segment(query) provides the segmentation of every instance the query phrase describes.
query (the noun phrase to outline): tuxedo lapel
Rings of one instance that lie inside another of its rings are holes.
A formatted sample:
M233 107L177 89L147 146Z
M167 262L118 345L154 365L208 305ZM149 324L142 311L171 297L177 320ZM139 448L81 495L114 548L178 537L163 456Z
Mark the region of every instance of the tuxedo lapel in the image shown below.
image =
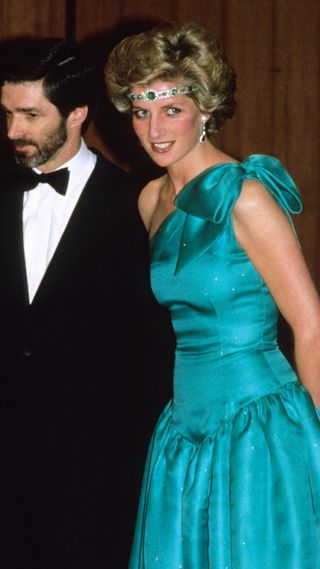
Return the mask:
M10 298L19 304L28 304L28 292L26 271L23 242L23 223L22 219L23 201L23 193L17 191L12 188L1 193L0 202L0 260L2 271L1 288L3 287L4 298Z
M99 156L96 165L79 199L45 273L33 300L33 304L37 302L44 296L56 292L60 285L64 286L65 276L80 262L82 267L82 271L86 271L85 262L85 251L88 256L95 254L94 248L102 226L105 234L108 227L111 231L111 211L108 190L109 184L112 188L113 181L111 173L108 180L105 164L103 169Z

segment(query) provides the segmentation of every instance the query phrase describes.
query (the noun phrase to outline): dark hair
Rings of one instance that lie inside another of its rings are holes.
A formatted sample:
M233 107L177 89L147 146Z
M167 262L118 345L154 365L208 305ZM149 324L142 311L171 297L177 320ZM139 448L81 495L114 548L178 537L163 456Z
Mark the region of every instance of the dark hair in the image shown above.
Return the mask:
M128 98L128 94L135 85L144 88L157 80L164 79L181 83L186 86L195 88L187 96L193 99L201 112L209 113L210 117L206 125L208 134L220 131L226 119L232 117L235 109L236 76L215 38L204 29L193 23L166 22L146 32L127 37L112 50L105 68L105 79L109 96L112 102L120 112L130 112L131 104Z
M43 80L43 91L48 100L57 107L61 115L66 118L76 107L89 106L89 116L92 112L96 99L99 77L98 71L82 54L79 47L61 38L46 38L42 39L25 39L13 41L1 47L0 56L0 82L2 86L5 82L18 83Z

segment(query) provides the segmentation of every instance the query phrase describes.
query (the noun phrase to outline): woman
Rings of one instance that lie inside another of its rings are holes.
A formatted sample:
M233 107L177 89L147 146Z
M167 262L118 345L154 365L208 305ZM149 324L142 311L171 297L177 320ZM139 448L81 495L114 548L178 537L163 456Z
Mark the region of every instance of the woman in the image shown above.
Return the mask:
M155 430L149 451L130 565L133 569L320 569L320 425L317 414L320 403L320 311L319 300L303 259L289 214L301 212L301 202L294 183L280 162L270 156L252 155L240 163L214 146L207 136L218 131L234 111L235 76L215 40L195 25L167 24L159 28L125 39L111 53L105 72L109 96L119 111L131 113L133 127L144 149L156 164L167 169L164 175L146 185L138 199L141 216L150 235L152 283L156 298L170 310L177 341L174 375L174 397L162 415ZM293 329L298 378L279 349L276 336L278 307Z

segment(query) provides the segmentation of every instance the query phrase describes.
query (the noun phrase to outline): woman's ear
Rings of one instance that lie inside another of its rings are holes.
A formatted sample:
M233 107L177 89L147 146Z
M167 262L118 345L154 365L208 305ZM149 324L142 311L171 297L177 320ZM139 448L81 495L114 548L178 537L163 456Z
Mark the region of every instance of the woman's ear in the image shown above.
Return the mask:
M206 123L209 119L210 118L210 114L208 113L202 113L201 116L201 120L205 125Z

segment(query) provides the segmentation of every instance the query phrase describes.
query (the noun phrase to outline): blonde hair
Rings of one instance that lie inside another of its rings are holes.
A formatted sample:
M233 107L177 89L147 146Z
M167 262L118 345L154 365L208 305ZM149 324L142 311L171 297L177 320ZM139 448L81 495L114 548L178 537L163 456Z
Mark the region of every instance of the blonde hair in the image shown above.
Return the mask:
M195 91L187 95L192 98L201 112L211 114L206 126L208 134L220 131L226 119L232 117L235 109L235 99L236 77L234 71L227 61L223 52L215 39L205 30L195 24L166 23L143 33L127 37L114 47L110 55L105 68L105 78L108 94L115 107L121 112L130 112L131 104L127 96L134 86L147 87L157 80L179 81L180 86L182 81L186 86L196 87Z

